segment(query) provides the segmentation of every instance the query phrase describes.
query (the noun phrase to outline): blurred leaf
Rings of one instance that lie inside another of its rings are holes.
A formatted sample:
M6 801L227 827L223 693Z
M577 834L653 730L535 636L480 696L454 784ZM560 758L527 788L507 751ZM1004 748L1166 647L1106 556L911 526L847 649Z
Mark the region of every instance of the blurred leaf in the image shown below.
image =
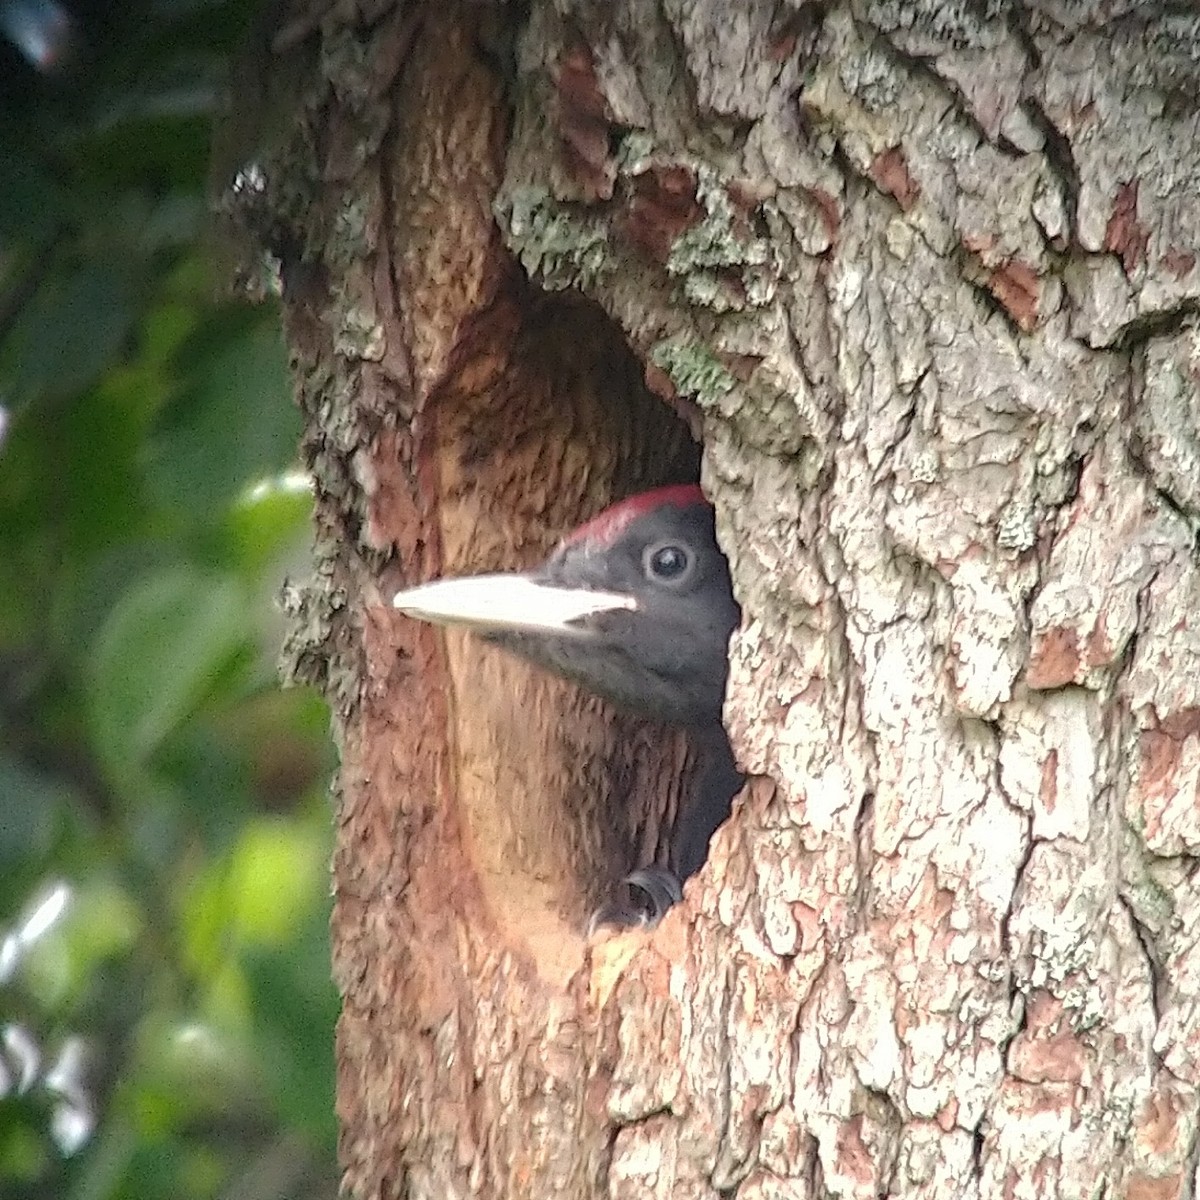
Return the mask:
M26 244L43 242L50 234L62 216L60 191L49 176L18 147L8 143L0 142L0 246L22 239Z
M135 321L134 300L127 272L109 264L90 262L69 271L54 274L45 281L14 332L15 364L11 386L15 398L47 394L62 396L93 382L110 363L114 362Z
M132 580L145 579L173 569L177 562L173 547L166 540L145 538L128 538L117 542L111 548L59 581L47 619L56 644L68 661L78 662L86 660L112 613L114 600Z
M69 1200L101 1200L115 1195L121 1178L128 1169L137 1149L139 1132L122 1112L103 1123L98 1136L78 1159L82 1169L69 1193ZM143 1195L150 1195L148 1189Z
M210 977L228 956L229 896L223 871L218 864L210 863L182 894L179 915L182 945L186 967L198 978Z
M36 1179L47 1170L49 1148L47 1140L38 1130L41 1114L28 1099L12 1097L0 1100L0 1179L6 1178L21 1183L27 1183Z
M140 1118L151 1131L166 1132L181 1122L216 1113L228 1118L251 1096L258 1073L257 1061L246 1041L212 1023L197 1019L157 1014L149 1018L138 1032L136 1057L138 1086L129 1098Z
M303 941L286 952L259 950L250 956L247 963L256 1031L255 1041L263 1057L264 1076L279 1113L288 1124L305 1130L319 1143L332 1148L336 1138L334 1115L334 1032L338 1011L338 998L330 976L327 930L328 903L308 921Z
M96 879L73 891L62 919L29 946L21 975L28 989L46 1011L56 1010L79 994L102 961L130 951L141 931L143 918L136 904L122 887L111 879Z
M152 444L150 479L162 504L182 507L196 518L223 512L249 481L280 471L295 459L300 427L299 415L292 403L283 346L278 330L261 322L234 343L221 343L196 364L191 377L197 382L173 404Z
M301 932L327 892L328 832L294 818L262 817L247 823L225 861L213 861L188 889L180 913L190 965L199 978L207 979L219 970L222 961L248 947L287 944Z
M307 474L298 470L291 470L258 481L242 495L229 512L226 522L226 543L233 558L248 575L257 575L281 553L302 542L306 549L310 539L309 518L312 508L311 485Z
M90 718L100 752L110 766L144 762L174 726L190 712L245 643L245 597L237 581L180 566L149 577L120 597L106 621L95 649L90 676Z
M222 736L221 712L226 714L229 725L238 728L244 703L232 703L225 686L217 686L207 703L171 732L154 756L154 775L159 787L171 786L185 803L173 836L199 836L209 853L223 853L235 839L248 814L248 784L251 772L244 748L235 740Z
M216 1027L244 1038L250 1035L252 999L248 982L241 964L230 957L203 979L203 992L198 998L198 1011L204 1020Z
M0 754L0 877L14 870L17 862L22 859L39 862L51 849L62 806L69 793L61 784L7 756Z
M299 429L275 312L215 300L217 274L202 238L213 104L229 54L260 7L258 0L105 0L74 5L82 52L67 72L41 75L0 42L0 484L0 691L0 923L16 967L0 997L49 1054L78 1036L87 1043L98 1123L92 1140L68 1158L54 1145L52 1104L0 1111L0 1196L17 1200L214 1200L235 1195L293 1200L335 1196L332 1032L337 1008L327 960L329 818L322 783L332 764L327 709L314 694L276 692L272 652L281 620L273 600L283 575L305 572L310 496L294 465ZM75 898L55 921L47 879Z
M52 502L62 506L59 517L64 526L63 546L86 560L134 532L145 511L144 490L138 473L138 462L152 410L151 404L164 385L155 371L115 369L77 406L57 413L52 425L59 461L67 467L53 485Z
M260 818L246 827L232 857L228 881L234 901L233 931L244 943L262 945L278 944L293 935L320 901L327 876L327 848L317 832L294 821Z
M97 132L79 147L80 167L91 187L105 186L117 192L134 180L154 181L160 189L173 185L189 186L198 199L202 192L205 170L205 148L209 138L209 123L203 116L213 107L214 89L210 83L157 92L128 93L117 98L110 109L97 115Z

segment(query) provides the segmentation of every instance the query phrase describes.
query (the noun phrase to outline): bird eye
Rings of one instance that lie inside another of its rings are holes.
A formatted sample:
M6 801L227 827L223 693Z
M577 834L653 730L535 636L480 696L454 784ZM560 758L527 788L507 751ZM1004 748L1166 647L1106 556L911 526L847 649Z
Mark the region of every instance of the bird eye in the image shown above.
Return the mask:
M673 543L665 543L648 547L645 554L644 563L647 575L657 580L670 583L678 583L690 573L692 566L692 557L688 550L681 546Z

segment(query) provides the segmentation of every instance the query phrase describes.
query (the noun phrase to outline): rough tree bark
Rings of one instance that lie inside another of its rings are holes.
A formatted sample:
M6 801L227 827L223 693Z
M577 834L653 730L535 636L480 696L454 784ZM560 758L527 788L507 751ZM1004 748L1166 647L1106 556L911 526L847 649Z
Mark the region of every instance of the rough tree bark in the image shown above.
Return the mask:
M887 0L528 0L526 4L360 0L277 17L266 91L287 121L256 163L282 288L317 495L317 580L297 601L296 672L326 687L342 743L332 939L341 992L338 1104L348 1191L358 1197L1134 1197L1145 1200L1196 1194L1200 1003L1200 332L1200 18L1186 5L1109 0L897 4ZM689 433L703 433L703 472L746 617L733 643L727 722L751 781L681 906L656 931L585 940L580 926L601 882L652 853L687 776L688 749L474 643L401 621L386 606L395 586L432 575L532 562L570 525L635 487L691 477L697 461Z

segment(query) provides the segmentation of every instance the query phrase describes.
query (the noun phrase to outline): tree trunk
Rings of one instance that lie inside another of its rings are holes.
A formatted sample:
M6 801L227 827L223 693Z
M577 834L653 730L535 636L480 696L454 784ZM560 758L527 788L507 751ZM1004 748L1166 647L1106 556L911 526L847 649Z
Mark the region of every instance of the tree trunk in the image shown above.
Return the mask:
M337 1090L348 1191L356 1197L1046 1197L1193 1197L1197 1189L1200 1016L1200 333L1200 19L1179 5L1093 0L974 4L751 0L533 0L521 5L412 0L285 15L275 27L263 95L284 96L285 132L260 149L265 239L277 256L316 489L318 576L298 598L293 667L331 697L343 751L335 865L334 964L343 997ZM689 747L475 641L404 621L388 604L403 583L537 561L571 525L638 487L695 477L696 436L745 619L733 640L726 722L750 782L680 906L652 933L585 936L586 915L613 877L653 856L688 780Z

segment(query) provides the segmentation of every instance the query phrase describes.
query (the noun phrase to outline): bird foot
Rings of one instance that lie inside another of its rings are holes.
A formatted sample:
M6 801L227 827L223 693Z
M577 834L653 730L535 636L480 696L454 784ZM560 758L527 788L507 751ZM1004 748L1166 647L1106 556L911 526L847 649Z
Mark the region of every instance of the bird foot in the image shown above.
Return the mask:
M618 886L618 894L611 900L602 905L592 914L588 927L589 937L604 925L651 928L657 925L668 910L682 900L682 883L673 873L663 867L651 866L638 869L623 878Z

